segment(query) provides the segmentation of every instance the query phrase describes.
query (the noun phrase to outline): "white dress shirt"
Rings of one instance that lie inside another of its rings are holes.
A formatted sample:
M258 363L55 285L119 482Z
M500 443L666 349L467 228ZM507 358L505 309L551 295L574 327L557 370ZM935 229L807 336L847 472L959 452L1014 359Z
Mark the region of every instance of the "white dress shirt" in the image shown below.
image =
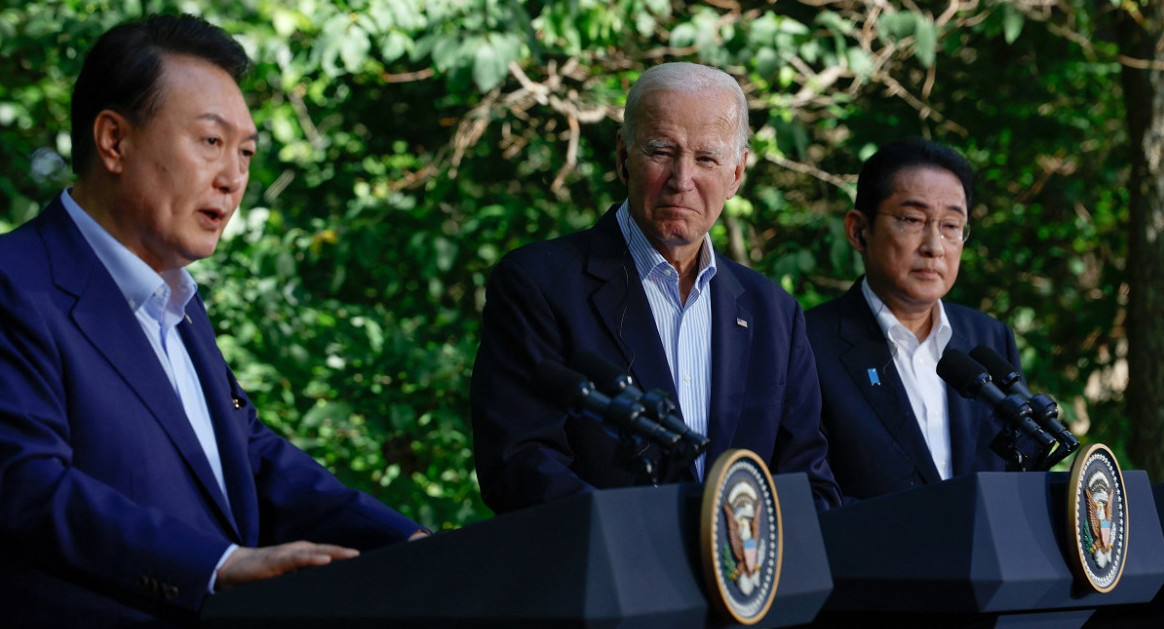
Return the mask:
M952 476L952 460L946 386L936 372L937 365L953 333L940 299L937 304L936 320L925 340L921 341L895 317L869 286L866 278L862 283L862 291L889 344L894 363L906 390L911 406L940 477L944 480Z

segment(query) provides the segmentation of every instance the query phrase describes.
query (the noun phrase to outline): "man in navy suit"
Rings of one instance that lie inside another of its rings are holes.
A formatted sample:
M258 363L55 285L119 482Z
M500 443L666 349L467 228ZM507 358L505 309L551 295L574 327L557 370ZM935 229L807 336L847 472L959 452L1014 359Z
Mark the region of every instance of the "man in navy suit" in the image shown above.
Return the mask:
M689 428L711 439L705 455L678 475L679 480L700 480L720 453L732 448L749 448L766 461L773 473L805 472L821 509L837 504L840 498L826 461L827 445L819 425L820 394L798 302L768 279L714 252L708 232L742 182L748 150L747 104L736 81L719 70L690 63L666 63L647 70L630 90L617 146L617 173L628 189L628 200L611 208L592 228L558 239L524 246L506 255L491 274L471 392L476 465L484 500L494 511L503 512L598 489L633 485L644 479L634 466L635 455L666 465L654 443L624 457L618 441L599 422L565 409L565 401L545 394L538 383L539 365L547 361L572 367L583 353L595 354L629 373L642 389L666 391Z
M33 220L0 239L0 584L0 614L6 627L184 626L196 624L198 610L211 592L356 555L358 551L426 534L419 525L366 495L346 488L315 461L264 426L217 349L209 319L185 264L212 254L245 189L257 132L236 80L249 63L243 49L224 32L196 18L181 15L125 24L105 33L88 54L72 99L75 184Z
M844 496L863 499L972 472L1004 470L1006 461L991 450L990 443L1004 426L987 403L962 398L938 377L935 366L947 348L968 352L981 344L991 348L1018 369L1019 361L1013 333L1006 325L977 310L941 301L956 281L972 203L972 167L959 153L945 146L919 139L889 143L867 161L860 172L855 207L844 218L849 244L862 255L866 273L843 296L807 311L806 318L823 394L823 421L830 444L829 461Z

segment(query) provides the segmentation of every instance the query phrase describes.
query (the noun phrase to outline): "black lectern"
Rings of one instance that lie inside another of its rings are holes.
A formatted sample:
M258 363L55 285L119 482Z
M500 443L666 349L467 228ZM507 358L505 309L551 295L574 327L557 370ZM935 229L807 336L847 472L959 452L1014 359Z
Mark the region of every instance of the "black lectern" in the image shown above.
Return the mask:
M1140 470L1124 472L1129 508L1128 554L1121 578L1114 590L1104 594L1078 586L1065 558L1067 473L980 473L872 499L821 515L821 525L826 541L835 587L818 625L845 625L855 619L878 626L878 620L905 626L966 626L1081 627L1097 607L1149 602L1164 585L1164 536L1146 474Z
M422 540L365 553L358 558L249 585L213 596L203 611L203 626L209 629L272 627L574 627L697 628L726 625L709 606L701 570L699 515L702 485L686 484L599 491L504 515ZM783 569L772 608L760 625L774 627L809 623L821 608L832 587L827 558L805 474L775 475L774 480L784 517Z
M1117 607L1107 607L1098 609L1085 625L1087 629L1159 629L1164 626L1164 589L1161 589L1150 603ZM1162 529L1164 527L1164 483L1155 485L1152 489L1157 513Z

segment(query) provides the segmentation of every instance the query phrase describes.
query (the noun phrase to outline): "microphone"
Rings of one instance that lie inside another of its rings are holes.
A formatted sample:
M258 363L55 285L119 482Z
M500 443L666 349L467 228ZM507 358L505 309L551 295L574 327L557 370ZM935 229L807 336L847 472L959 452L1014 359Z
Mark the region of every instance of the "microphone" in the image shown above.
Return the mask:
M674 414L676 406L663 390L655 389L645 392L634 384L632 377L610 361L592 352L587 351L579 354L573 364L595 383L604 394L614 397L624 394L628 395L644 407L646 413L666 429L677 434L685 441L695 448L695 454L702 453L710 445L710 440L705 436L691 429L681 418Z
M1070 431L1059 420L1059 409L1055 401L1045 394L1032 394L1023 382L1021 376L1009 362L992 349L981 344L970 351L970 356L982 364L989 372L993 380L998 382L1000 387L1009 393L1017 395L1031 406L1034 418L1042 428L1049 432L1066 449L1059 460L1079 447L1079 442Z
M675 447L682 438L646 416L644 407L629 397L620 395L609 397L600 392L585 376L554 361L542 361L536 370L535 385L547 392L552 399L563 402L571 409L601 421L609 420L619 428L641 436L667 449Z
M936 367L938 375L961 395L967 398L983 398L994 406L996 410L1010 423L1037 441L1042 451L1046 451L1058 443L1032 419L1032 410L1029 404L1016 395L1007 395L995 385L985 367L961 351L948 348Z

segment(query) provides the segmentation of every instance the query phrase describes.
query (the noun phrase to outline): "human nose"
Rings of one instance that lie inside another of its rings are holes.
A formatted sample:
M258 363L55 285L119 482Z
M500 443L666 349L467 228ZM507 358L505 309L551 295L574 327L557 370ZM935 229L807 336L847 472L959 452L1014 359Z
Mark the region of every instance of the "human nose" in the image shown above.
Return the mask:
M684 156L675 159L672 163L669 181L670 185L678 191L686 191L692 189L695 164L692 158Z
M214 182L216 188L226 194L234 194L244 187L249 176L249 165L242 155L227 155L219 166Z
M923 226L921 234L921 249L923 253L937 257L944 255L947 241L941 232L939 223L936 221L927 221Z

